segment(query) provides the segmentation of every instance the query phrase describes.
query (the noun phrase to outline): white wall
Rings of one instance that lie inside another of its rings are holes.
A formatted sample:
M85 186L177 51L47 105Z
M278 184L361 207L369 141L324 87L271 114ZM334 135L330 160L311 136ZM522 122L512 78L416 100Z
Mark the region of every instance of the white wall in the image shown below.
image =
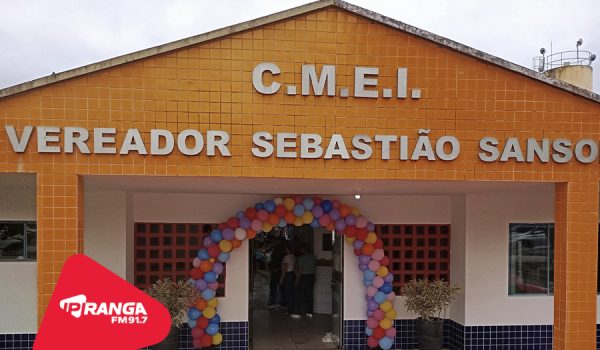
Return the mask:
M467 262L466 278L467 288L464 325L553 324L553 296L508 296L508 273L509 223L548 223L553 222L554 193L547 193L479 194L467 195Z
M343 202L360 208L362 214L374 223L387 224L449 224L451 220L450 198L446 196L364 196L358 201L352 196L340 196L339 199ZM358 267L358 261L350 244L344 244L344 319L366 319L366 311L365 290L362 280L362 275ZM415 318L413 314L408 313L403 306L401 298L397 297L394 303L395 308L398 313L398 318ZM455 240L451 239L451 245Z
M94 191L86 190L84 194L84 253L124 279L127 277L128 242L127 228L128 224L127 219L127 193L124 191Z
M0 262L0 280L3 284L0 288L0 333L37 333L37 262ZM0 220L13 220L36 221L36 199L35 176L25 175L31 177L25 180L26 186L11 187L6 182L5 174L0 174Z
M463 288L462 292L451 304L448 317L461 324L465 325L465 304L469 290L465 290L466 282L466 262L467 258L466 251L466 196L462 195L451 197L451 238L450 261L450 284L457 284Z

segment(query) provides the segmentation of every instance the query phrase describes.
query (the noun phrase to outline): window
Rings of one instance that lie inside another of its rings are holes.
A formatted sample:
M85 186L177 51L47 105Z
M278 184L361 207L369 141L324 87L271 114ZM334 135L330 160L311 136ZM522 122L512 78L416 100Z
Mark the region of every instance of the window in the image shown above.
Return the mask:
M403 285L411 280L430 279L428 280L441 279L449 282L450 274L450 225L387 225L377 224L375 230L378 236L382 239L385 253L390 260L389 269L394 275L393 288L398 295Z
M193 267L192 262L202 245L202 239L218 226L211 224L164 223L135 223L134 258L134 285L139 288L147 288L158 279L169 278L174 281L181 279L188 279L190 271ZM219 285L217 296L224 296L225 267L218 279Z
M27 261L36 260L37 254L36 238L37 238L36 222L10 221L0 221L0 261L16 260Z
M553 294L553 282L554 228L554 224L519 224L509 224L510 237L509 240L509 294Z

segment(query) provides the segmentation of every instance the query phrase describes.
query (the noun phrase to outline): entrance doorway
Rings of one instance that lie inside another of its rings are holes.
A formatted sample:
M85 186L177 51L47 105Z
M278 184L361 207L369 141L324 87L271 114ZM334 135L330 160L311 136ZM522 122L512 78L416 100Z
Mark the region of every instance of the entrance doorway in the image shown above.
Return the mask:
M249 298L250 340L251 348L255 350L298 349L336 349L341 346L342 303L341 302L343 274L342 252L343 242L340 236L321 227L314 228L309 225L296 226L289 225L273 229L270 233L261 233L249 243L250 255L250 294ZM314 259L314 283L312 287L312 298L306 294L311 290L305 287L311 282L306 273L292 289L286 287L285 276L283 285L279 284L282 259L286 253L292 253L295 258L294 264L298 265L295 270L306 268L311 272L311 258L299 258L303 254L312 255Z

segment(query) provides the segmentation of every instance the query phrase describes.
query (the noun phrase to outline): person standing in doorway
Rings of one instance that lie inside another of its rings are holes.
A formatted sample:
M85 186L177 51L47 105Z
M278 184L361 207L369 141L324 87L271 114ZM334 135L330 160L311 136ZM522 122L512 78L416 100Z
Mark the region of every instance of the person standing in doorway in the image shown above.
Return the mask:
M278 238L275 245L272 249L269 268L270 268L270 286L268 302L268 307L272 309L278 307L282 302L282 291L280 287L280 283L282 272L282 264L285 253L284 242Z
M293 249L288 245L286 245L285 250L286 254L282 261L282 274L280 280L280 285L282 286L283 292L282 298L284 302L287 307L287 313L289 313L292 318L300 318L300 315L296 313L296 305L295 301L296 299L295 282L296 278L295 273L295 268L296 258L293 253Z
M296 281L298 301L298 310L300 314L304 314L309 318L313 316L314 289L316 266L316 259L306 245L301 246L301 254L296 263Z

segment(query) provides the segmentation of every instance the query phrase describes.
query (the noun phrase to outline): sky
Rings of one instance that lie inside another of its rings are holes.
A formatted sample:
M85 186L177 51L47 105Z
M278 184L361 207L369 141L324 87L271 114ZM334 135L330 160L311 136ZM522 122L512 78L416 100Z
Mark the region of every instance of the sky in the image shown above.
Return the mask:
M289 0L226 0L216 1L194 0L18 0L0 0L0 89L44 76L195 35L301 5L311 1ZM583 38L582 50L587 50L600 56L600 0L510 0L494 1L472 0L349 0L349 2L529 68L532 66L532 58L539 55L539 49L544 46L548 53L575 49L576 40ZM594 91L600 93L600 58L594 62Z

